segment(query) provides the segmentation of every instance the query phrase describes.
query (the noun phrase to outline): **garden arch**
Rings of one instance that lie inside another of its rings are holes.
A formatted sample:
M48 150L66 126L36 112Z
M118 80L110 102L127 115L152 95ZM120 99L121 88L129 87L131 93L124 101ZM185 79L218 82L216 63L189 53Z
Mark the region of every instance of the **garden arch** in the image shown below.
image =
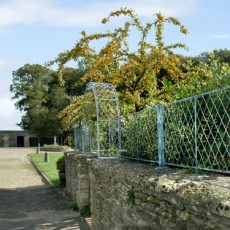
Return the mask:
M82 132L86 131L91 133L90 143L92 146L93 140L96 144L96 148L97 152L99 158L103 156L120 156L121 150L121 142L120 119L120 107L119 102L115 88L112 84L104 83L89 82L86 87L84 95L83 109L83 113L81 125ZM89 138L85 138L84 143L86 143Z

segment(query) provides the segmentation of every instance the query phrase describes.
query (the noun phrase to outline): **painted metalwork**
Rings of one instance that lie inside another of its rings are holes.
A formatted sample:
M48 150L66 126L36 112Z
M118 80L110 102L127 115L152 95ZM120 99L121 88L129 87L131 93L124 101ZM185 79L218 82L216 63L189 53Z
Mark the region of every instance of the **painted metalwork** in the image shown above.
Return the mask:
M96 150L98 157L119 156L121 150L120 123L120 108L118 98L115 90L113 85L105 83L99 83L91 82L87 84L85 91L83 107L82 122L78 125L79 129L75 128L75 139L77 143L74 145L79 149L84 152L93 152Z
M230 87L226 87L226 88L199 95L176 102L164 105L164 117L165 123L164 132L165 140L164 138L165 146L165 160L168 165L170 165L223 172L230 172Z
M160 169L166 166L172 166L230 173L230 87L225 88L198 95L171 103L161 105L157 105L147 110L141 111L137 113L120 116L119 104L114 87L110 84L92 83L88 83L85 93L84 114L80 127L75 130L75 146L80 149L85 151L92 152L97 151L99 157L106 156L114 156L142 161L157 163Z
M131 159L144 161L149 162L158 162L158 157L157 153L158 149L158 141L157 118L157 109L158 108L154 107L150 109L138 112L139 113L130 114L126 116L121 118L122 144L122 150L121 157Z
M138 160L142 161L157 162L159 166L158 168L163 168L165 165L206 170L230 173L230 87L198 95L175 102L162 105L158 105L148 110L143 111L121 118L122 124L122 157L125 158Z

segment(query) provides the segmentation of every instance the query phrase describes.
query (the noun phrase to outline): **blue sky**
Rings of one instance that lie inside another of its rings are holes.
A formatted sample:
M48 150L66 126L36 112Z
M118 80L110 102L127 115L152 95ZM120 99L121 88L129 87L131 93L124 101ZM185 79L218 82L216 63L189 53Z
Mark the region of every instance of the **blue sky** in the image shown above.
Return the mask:
M178 33L178 30L168 27L165 35L167 43L181 42L186 44L189 48L189 51L180 51L180 53L190 56L197 55L204 51L211 51L215 49L225 48L230 49L230 13L229 15L230 4L230 0L122 0L86 0L82 1L76 0L0 0L0 104L1 108L0 117L0 130L10 130L21 129L15 125L20 121L21 116L20 112L15 110L14 103L11 99L12 95L9 90L9 86L12 80L12 71L16 70L27 63L34 64L43 64L48 61L53 59L61 52L70 49L80 37L80 33L83 29L88 33L108 31L109 26L100 24L101 19L105 17L113 10L123 7L132 8L140 16L143 21L149 21L153 20L153 14L160 11L167 16L173 16L179 18L182 23L188 28L190 34L185 36ZM111 27L117 25L122 22L117 20L113 20ZM131 43L135 43L136 36L134 35L130 41Z

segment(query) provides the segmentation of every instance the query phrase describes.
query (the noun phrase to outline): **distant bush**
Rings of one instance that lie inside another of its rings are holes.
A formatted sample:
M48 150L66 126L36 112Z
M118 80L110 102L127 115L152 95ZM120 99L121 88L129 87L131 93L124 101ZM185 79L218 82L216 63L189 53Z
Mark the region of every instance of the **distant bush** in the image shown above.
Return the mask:
M46 151L57 152L62 152L70 150L70 147L66 146L56 145L45 145L39 149L42 151Z

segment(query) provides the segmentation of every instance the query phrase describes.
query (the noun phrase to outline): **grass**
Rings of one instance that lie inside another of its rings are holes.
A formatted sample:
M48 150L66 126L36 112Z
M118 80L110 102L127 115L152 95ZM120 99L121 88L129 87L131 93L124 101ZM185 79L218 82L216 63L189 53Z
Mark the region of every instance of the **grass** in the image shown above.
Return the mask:
M40 153L36 154L37 153L31 154L30 153L31 160L39 169L39 170L45 174L45 175L55 187L60 187L60 183L58 175L58 172L56 168L56 163L59 158L63 156L63 152L51 152L53 153L48 153L49 161L50 162L44 162L44 153Z

